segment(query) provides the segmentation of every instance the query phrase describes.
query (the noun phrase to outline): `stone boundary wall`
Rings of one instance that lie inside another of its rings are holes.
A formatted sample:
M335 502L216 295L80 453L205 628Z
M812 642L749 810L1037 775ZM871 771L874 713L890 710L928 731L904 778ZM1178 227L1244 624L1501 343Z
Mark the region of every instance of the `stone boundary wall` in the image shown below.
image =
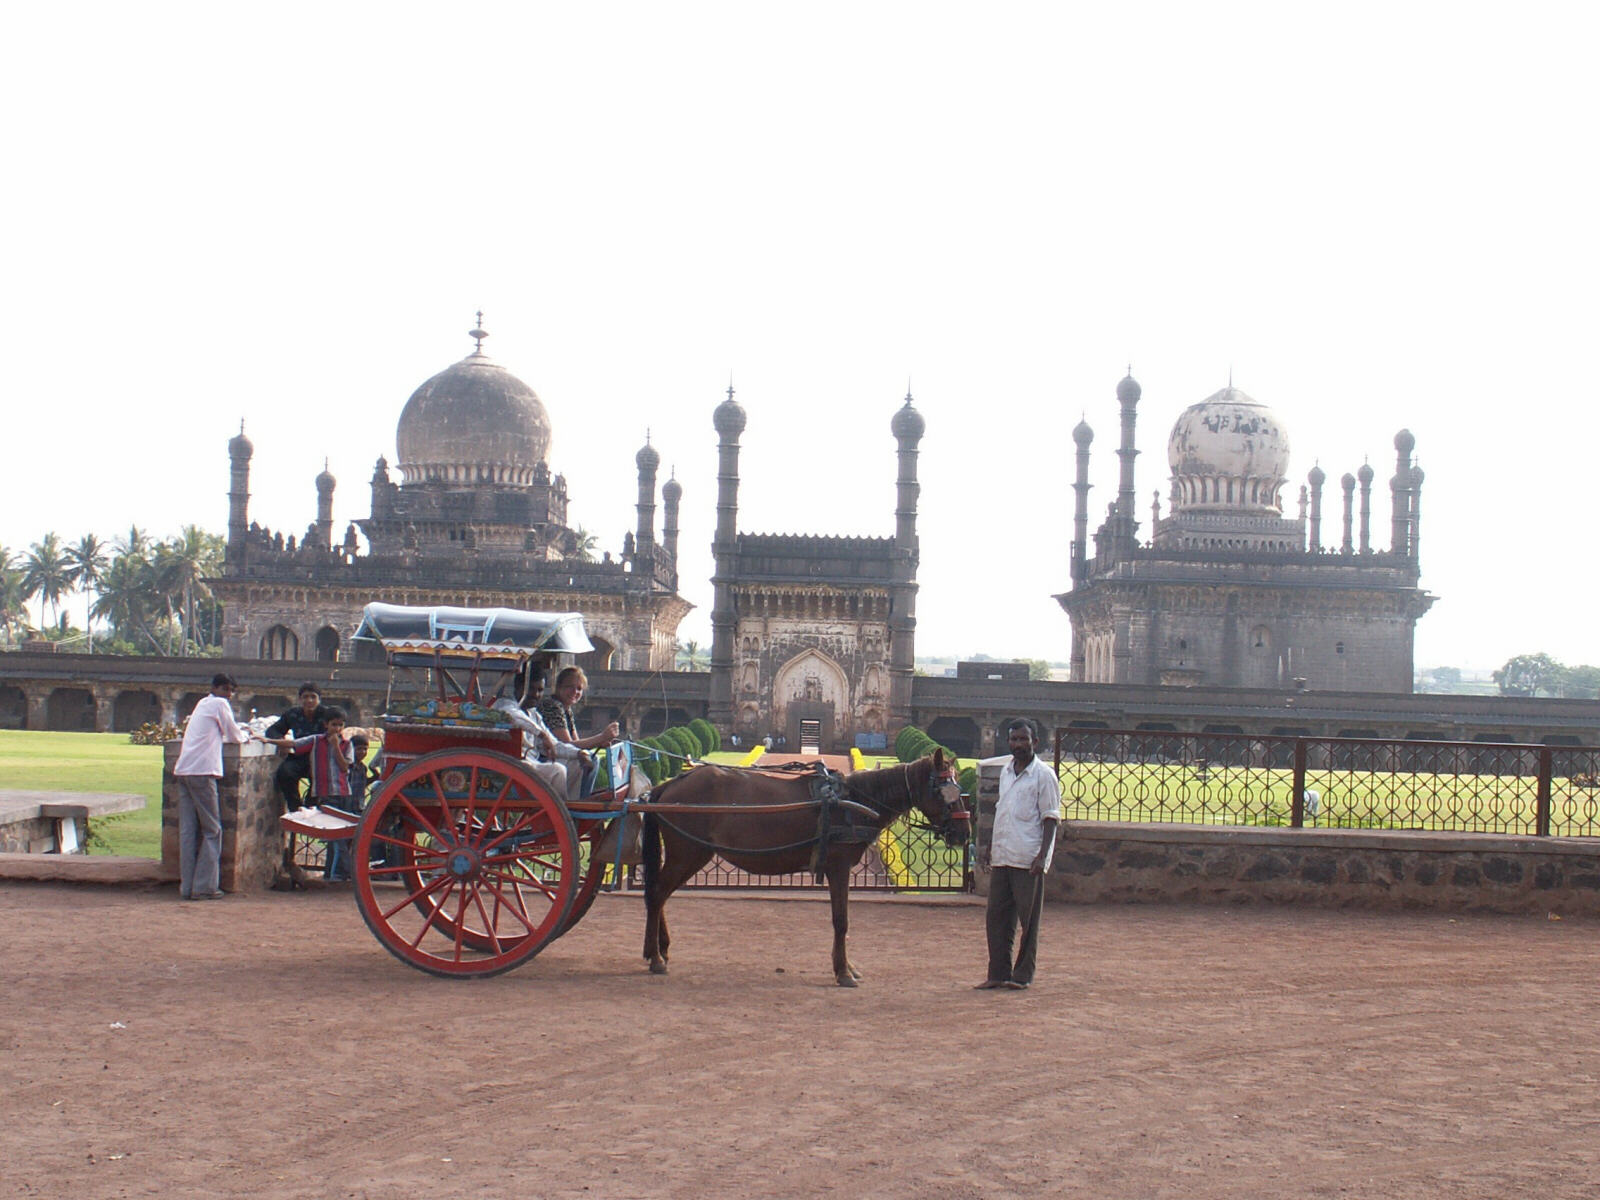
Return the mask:
M1079 903L1173 902L1219 904L1280 903L1322 907L1600 916L1600 838L1551 838L1400 831L1217 827L1191 825L1069 822L1064 825L1046 887L1046 899ZM978 872L978 889L987 894L987 872Z

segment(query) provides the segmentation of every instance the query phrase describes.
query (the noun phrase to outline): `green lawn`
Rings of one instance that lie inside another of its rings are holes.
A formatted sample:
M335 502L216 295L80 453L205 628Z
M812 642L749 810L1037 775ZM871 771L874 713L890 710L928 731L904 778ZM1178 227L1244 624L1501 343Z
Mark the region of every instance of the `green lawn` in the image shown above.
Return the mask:
M0 790L33 790L136 793L147 798L144 809L92 822L91 835L97 840L90 852L160 858L163 747L132 745L127 734L62 733L0 730Z

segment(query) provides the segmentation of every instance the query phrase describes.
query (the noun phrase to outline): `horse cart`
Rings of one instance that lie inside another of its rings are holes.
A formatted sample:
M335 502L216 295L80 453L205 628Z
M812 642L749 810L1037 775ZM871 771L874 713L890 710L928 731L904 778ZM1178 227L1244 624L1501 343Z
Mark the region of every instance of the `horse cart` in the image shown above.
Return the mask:
M444 977L487 977L521 965L571 928L587 912L606 876L608 857L599 851L605 827L622 816L631 774L625 745L605 750L607 786L573 803L555 793L524 759L523 733L494 702L517 694L531 664L542 665L591 650L580 616L499 609L419 608L368 604L356 637L380 644L390 667L389 693L379 723L385 733L375 794L352 834L353 882L360 913L377 938L395 956L418 969ZM397 692L396 683L408 675L420 687Z

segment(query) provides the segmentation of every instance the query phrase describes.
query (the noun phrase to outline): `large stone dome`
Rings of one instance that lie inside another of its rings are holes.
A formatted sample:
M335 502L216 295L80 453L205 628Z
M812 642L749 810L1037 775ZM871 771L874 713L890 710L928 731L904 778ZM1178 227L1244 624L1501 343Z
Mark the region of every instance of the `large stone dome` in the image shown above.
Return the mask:
M1168 453L1173 485L1172 503L1176 510L1219 510L1281 513L1280 489L1286 480L1290 453L1288 434L1273 411L1231 385L1185 410L1176 421L1169 438Z
M551 440L551 423L545 407L530 387L481 352L477 351L426 381L411 396L400 417L396 433L399 465L405 485L427 482L530 484L538 464L547 464Z

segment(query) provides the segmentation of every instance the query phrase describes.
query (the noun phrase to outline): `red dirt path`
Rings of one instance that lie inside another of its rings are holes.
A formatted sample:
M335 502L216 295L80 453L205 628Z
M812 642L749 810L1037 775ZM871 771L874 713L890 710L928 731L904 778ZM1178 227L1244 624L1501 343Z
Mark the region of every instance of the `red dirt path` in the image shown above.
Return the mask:
M470 984L432 979L397 963L366 931L347 891L178 903L172 891L20 884L0 886L6 937L0 967L0 1194L50 1197L910 1196L940 1200L974 1197L1591 1197L1600 1192L1600 922L1246 909L1049 907L1038 982L1028 993L971 991L982 972L982 910L976 903L856 900L851 954L867 977L855 992L831 985L826 908L808 901L693 896L673 900L673 975L650 977L638 957L642 919L637 899L604 897L574 932L515 973Z

